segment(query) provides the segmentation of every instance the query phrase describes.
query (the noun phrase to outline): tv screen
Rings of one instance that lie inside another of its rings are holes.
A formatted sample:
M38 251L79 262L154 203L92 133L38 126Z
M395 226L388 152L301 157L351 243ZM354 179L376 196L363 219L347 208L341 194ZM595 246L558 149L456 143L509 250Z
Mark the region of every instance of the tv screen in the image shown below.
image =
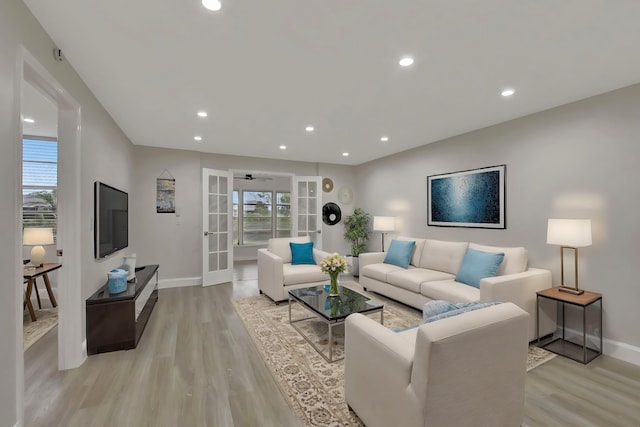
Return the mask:
M103 258L111 254L128 246L128 194L125 192L100 182L95 181L94 208L95 221L94 226L95 250L95 259Z

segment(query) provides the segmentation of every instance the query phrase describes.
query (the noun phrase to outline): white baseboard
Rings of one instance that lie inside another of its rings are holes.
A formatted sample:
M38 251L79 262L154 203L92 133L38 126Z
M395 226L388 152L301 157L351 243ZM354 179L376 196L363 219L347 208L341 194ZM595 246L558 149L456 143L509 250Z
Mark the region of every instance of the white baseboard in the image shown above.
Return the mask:
M202 277L189 277L187 278L163 279L158 281L158 288L161 289L176 288L180 287L201 286L202 284Z
M616 358L624 361L630 363L640 366L640 347L634 346L628 344L615 341L607 339L603 339L603 343L604 349L603 353L608 356Z
M257 257L253 256L249 256L251 257L234 257L234 261L257 261Z

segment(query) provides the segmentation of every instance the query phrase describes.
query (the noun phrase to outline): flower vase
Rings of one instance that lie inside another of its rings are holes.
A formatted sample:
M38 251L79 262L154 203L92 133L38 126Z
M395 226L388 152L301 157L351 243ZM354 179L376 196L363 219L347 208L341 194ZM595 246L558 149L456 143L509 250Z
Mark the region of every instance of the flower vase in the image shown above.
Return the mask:
M339 295L338 282L338 275L336 274L331 274L330 277L330 285L329 296L337 296Z

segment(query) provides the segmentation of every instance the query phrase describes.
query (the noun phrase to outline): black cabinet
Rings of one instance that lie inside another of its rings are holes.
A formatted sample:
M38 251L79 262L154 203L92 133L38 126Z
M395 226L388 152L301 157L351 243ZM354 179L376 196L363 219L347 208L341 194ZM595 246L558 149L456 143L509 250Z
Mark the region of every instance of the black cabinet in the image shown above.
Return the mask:
M117 294L110 294L107 283L86 300L87 351L89 355L110 351L131 349L136 347L158 298L158 264L136 268L136 280L129 283L126 290Z

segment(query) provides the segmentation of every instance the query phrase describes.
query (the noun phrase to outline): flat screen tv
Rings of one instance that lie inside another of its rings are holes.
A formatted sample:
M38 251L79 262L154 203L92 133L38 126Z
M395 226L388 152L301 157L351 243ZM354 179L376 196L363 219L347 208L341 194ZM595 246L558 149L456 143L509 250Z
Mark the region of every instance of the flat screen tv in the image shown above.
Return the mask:
M111 254L128 246L128 194L125 192L100 182L96 181L94 195L94 231L95 249L94 254L96 259L103 258Z

